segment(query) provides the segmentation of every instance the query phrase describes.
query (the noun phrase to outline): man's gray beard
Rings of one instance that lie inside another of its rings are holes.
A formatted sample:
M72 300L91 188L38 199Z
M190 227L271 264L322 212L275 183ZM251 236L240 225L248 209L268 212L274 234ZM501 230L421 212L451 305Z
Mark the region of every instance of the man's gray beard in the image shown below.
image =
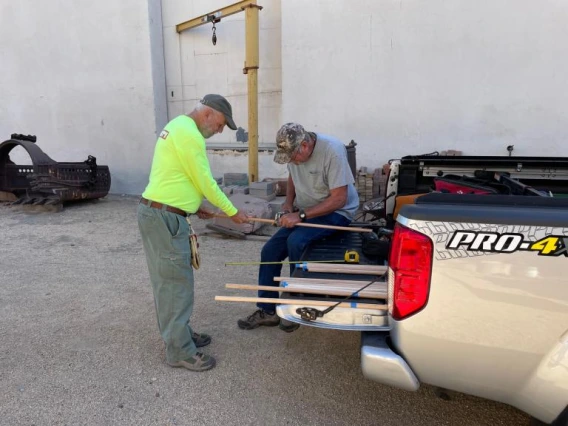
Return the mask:
M214 135L214 132L209 131L207 130L203 130L202 132L202 136L206 139L207 139Z

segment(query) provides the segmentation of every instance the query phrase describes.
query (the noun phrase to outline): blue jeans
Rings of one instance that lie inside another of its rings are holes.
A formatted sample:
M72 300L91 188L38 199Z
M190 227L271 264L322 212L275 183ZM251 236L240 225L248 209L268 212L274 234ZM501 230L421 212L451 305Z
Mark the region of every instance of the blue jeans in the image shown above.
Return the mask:
M282 228L275 234L270 239L264 246L261 252L261 262L280 262L284 260L288 257L290 261L299 261L302 254L307 246L312 242L323 238L332 234L337 231L326 229L303 227L296 227L292 228ZM277 286L280 284L274 281L274 277L280 276L282 268L281 264L264 265L260 264L258 284L262 286ZM322 216L307 220L306 223L322 224L340 226L348 226L351 221L347 218L337 213L333 213L328 215ZM258 292L258 297L271 298L278 298L280 293L262 290ZM273 313L276 305L268 303L258 303L257 306L261 309L269 313ZM296 265L290 264L290 274L294 271Z
M138 223L143 243L153 291L159 330L166 347L166 357L168 364L186 360L195 355L197 349L192 337L192 330L188 323L192 313L194 300L194 283L193 270L191 264L191 250L189 242L189 225L184 217L170 212L149 207L139 203L138 210Z

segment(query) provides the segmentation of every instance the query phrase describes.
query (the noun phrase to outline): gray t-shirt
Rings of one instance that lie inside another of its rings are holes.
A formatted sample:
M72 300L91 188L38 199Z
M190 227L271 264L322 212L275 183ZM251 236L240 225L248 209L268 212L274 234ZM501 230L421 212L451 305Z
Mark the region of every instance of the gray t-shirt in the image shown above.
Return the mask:
M354 185L354 178L347 159L346 149L342 142L335 138L317 133L317 141L313 152L308 161L298 165L288 163L288 170L294 183L296 194L296 203L299 208L308 208L318 204L330 196L330 190L347 185L348 189L347 200L345 206L335 212L352 220L355 213L359 206L359 198Z

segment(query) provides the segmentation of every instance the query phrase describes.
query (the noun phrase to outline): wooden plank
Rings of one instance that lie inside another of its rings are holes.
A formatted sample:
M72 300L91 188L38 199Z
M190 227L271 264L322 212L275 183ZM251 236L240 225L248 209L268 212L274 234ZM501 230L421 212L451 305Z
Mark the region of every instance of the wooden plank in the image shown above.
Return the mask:
M355 292L368 291L373 292L377 294L386 295L387 291L386 287L380 286L370 286L364 289L365 290L360 290L363 286L354 287L350 286L339 286L333 285L333 286L317 284L294 283L290 283L286 286L281 287L286 289L290 288L293 289L297 289L307 291L312 290L331 291L329 292L338 291L346 292L350 294Z
M306 263L298 264L296 267L305 271L313 272L334 273L354 274L369 275L382 275L386 273L388 269L388 266L370 265L335 264L317 264L308 262Z
M299 305L308 307L313 306L318 306L327 307L335 305L336 302L296 299L298 300L290 299L268 298L252 297L217 296L214 297L216 301L236 302L259 303L272 303L276 304ZM357 309L363 309L386 310L388 305L384 304L375 304L351 302L345 302L338 305L337 307Z
M361 275L365 275L380 276L384 274L384 272L378 273L373 270L363 270L365 269L357 270L348 270L332 268L320 268L316 267L308 270L310 272L316 272L329 273L340 274Z
M241 284L231 284L226 284L226 288L231 289L252 290L259 291L257 290L274 291L279 292L315 294L330 296L349 296L354 292L347 289L329 289L301 288L270 286L265 286ZM367 298L386 299L386 292L382 291L375 291L366 289L360 292L359 292L357 297Z
M299 265L302 270L304 268L309 271L318 272L324 272L327 270L332 269L346 271L371 271L377 274L382 274L387 271L388 267L383 265L365 265L343 264L339 264L327 265L307 262Z
M347 286L352 286L356 288L360 288L369 283L372 280L346 280L334 279L312 278L281 277L275 277L273 281L292 283L292 282L297 283L330 284L339 284ZM386 289L386 283L382 282L377 282L372 284L372 286L384 286Z

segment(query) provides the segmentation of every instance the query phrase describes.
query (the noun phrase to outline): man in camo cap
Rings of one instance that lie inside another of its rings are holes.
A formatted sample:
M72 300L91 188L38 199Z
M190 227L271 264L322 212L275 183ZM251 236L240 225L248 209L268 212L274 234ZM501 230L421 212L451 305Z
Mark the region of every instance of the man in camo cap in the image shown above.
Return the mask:
M280 262L288 257L290 261L299 261L302 253L309 243L330 235L335 231L327 229L300 227L295 226L300 222L340 226L348 226L359 205L359 200L354 184L354 178L347 159L346 149L343 143L336 138L322 134L306 131L302 125L295 123L287 123L280 128L276 136L276 150L274 162L287 165L289 173L285 203L282 207L283 214L279 222L281 228L264 246L261 253L261 262ZM279 319L275 312L275 305L270 303L258 303L256 311L247 317L238 321L238 327L249 330L262 326L279 326L285 331L294 331L299 325ZM261 264L259 271L258 284L262 286L279 286L273 279L281 273L282 264ZM279 292L259 291L259 298L278 298ZM295 265L291 265L292 272Z

